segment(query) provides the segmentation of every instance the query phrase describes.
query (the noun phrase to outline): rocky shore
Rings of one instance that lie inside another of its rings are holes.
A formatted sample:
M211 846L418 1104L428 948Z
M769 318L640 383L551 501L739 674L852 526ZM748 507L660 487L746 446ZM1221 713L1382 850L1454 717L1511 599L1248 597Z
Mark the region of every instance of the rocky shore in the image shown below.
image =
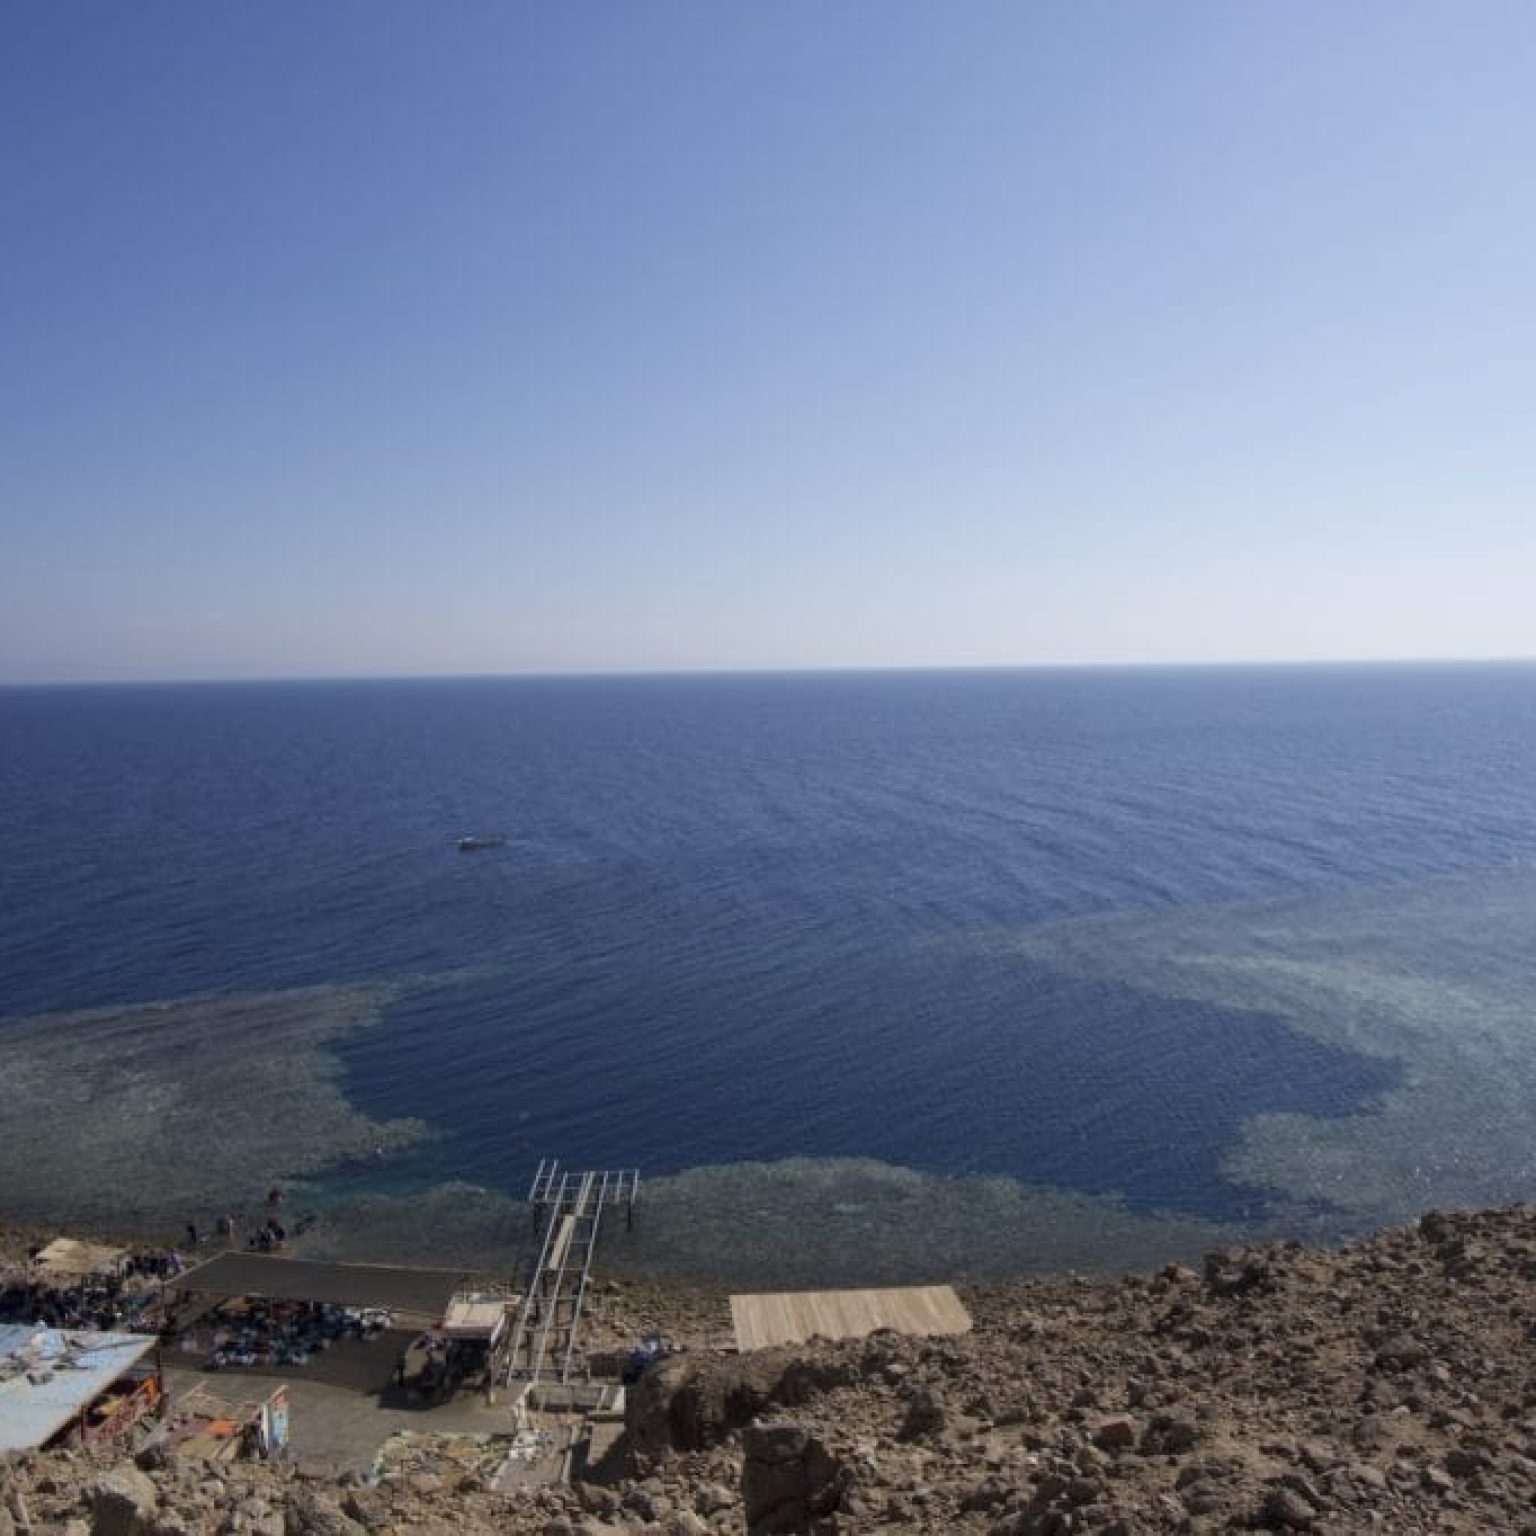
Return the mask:
M263 1536L356 1536L364 1531L572 1533L838 1532L1145 1533L1247 1530L1536 1533L1536 1213L1525 1207L1468 1214L1433 1214L1338 1252L1284 1245L1211 1253L1203 1264L1114 1280L1011 1284L965 1292L976 1326L967 1336L924 1340L886 1334L742 1356L696 1348L654 1364L629 1396L626 1458L608 1481L539 1489L508 1502L470 1476L422 1472L371 1487L356 1477L322 1481L285 1467L183 1467L148 1453L139 1460L60 1453L26 1456L3 1467L0 1533L58 1531L84 1536L253 1532Z

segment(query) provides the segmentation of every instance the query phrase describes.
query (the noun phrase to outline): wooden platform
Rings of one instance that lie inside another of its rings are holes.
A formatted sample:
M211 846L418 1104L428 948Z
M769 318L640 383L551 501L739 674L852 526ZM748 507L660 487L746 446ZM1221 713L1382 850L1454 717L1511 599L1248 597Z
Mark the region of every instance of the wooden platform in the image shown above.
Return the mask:
M861 1337L883 1328L916 1336L964 1333L971 1329L971 1319L950 1285L878 1289L732 1295L730 1301L737 1346L742 1351L803 1341L817 1335L827 1338Z

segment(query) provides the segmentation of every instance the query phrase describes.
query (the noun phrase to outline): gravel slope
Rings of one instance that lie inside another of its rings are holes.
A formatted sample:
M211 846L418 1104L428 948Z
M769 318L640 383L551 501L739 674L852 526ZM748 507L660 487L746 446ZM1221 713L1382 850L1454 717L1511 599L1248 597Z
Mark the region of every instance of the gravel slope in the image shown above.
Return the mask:
M899 1531L1018 1533L1269 1530L1536 1533L1536 1213L1526 1209L1438 1215L1333 1253L1287 1245L1209 1255L1202 1271L1179 1266L1115 1281L1005 1285L966 1293L976 1324L969 1336L927 1341L889 1336L746 1355L694 1349L657 1364L630 1395L630 1465L613 1485L549 1490L507 1504L469 1478L431 1471L376 1488L305 1480L284 1469L248 1468L215 1477L204 1471L46 1456L8 1466L0 1536L14 1529L87 1532L260 1532L275 1536L372 1531L517 1532ZM684 1299L680 1323L697 1315L697 1298ZM646 1309L665 1312L660 1292Z

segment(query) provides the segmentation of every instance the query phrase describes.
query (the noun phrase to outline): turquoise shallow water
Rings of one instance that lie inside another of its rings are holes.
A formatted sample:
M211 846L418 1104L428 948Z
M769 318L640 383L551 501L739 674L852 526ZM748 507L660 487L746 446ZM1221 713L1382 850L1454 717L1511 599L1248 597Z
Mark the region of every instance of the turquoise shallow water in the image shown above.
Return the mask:
M520 1190L538 1157L645 1169L657 1212L635 1262L671 1255L697 1270L760 1240L765 1264L786 1233L825 1255L856 1244L868 1272L915 1272L960 1243L995 1268L1127 1261L1231 1230L1344 1231L1441 1201L1517 1198L1535 1191L1536 1083L1527 1069L1536 885L1536 669L1514 666L399 683L0 691L0 1042L25 1019L167 998L388 984L372 1023L331 1043L353 1108L380 1120L421 1120L432 1135L321 1179L315 1198L395 1201L457 1180L492 1201ZM506 832L507 848L465 856L452 845L461 831Z

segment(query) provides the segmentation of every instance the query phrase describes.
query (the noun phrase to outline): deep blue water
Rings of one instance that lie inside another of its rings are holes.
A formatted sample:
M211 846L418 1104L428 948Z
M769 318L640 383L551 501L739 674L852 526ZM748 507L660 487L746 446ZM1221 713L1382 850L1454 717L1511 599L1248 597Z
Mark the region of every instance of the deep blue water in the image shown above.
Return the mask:
M648 1172L797 1155L870 1157L941 1173L982 1172L1126 1197L1134 1207L1225 1217L1254 1213L1264 1196L1221 1173L1242 1124L1257 1114L1369 1115L1403 1070L1389 1054L1356 1052L1297 1028L1261 996L1218 1004L1143 989L1118 974L1053 968L1011 939L1085 919L1122 923L1364 897L1521 867L1536 849L1536 666L1492 666L438 681L0 690L0 1019L154 999L374 979L409 983L382 1023L344 1047L348 1092L369 1113L422 1116L446 1132L406 1170L519 1188L540 1152L580 1165L638 1164ZM463 831L507 833L506 849L461 855L452 840Z

